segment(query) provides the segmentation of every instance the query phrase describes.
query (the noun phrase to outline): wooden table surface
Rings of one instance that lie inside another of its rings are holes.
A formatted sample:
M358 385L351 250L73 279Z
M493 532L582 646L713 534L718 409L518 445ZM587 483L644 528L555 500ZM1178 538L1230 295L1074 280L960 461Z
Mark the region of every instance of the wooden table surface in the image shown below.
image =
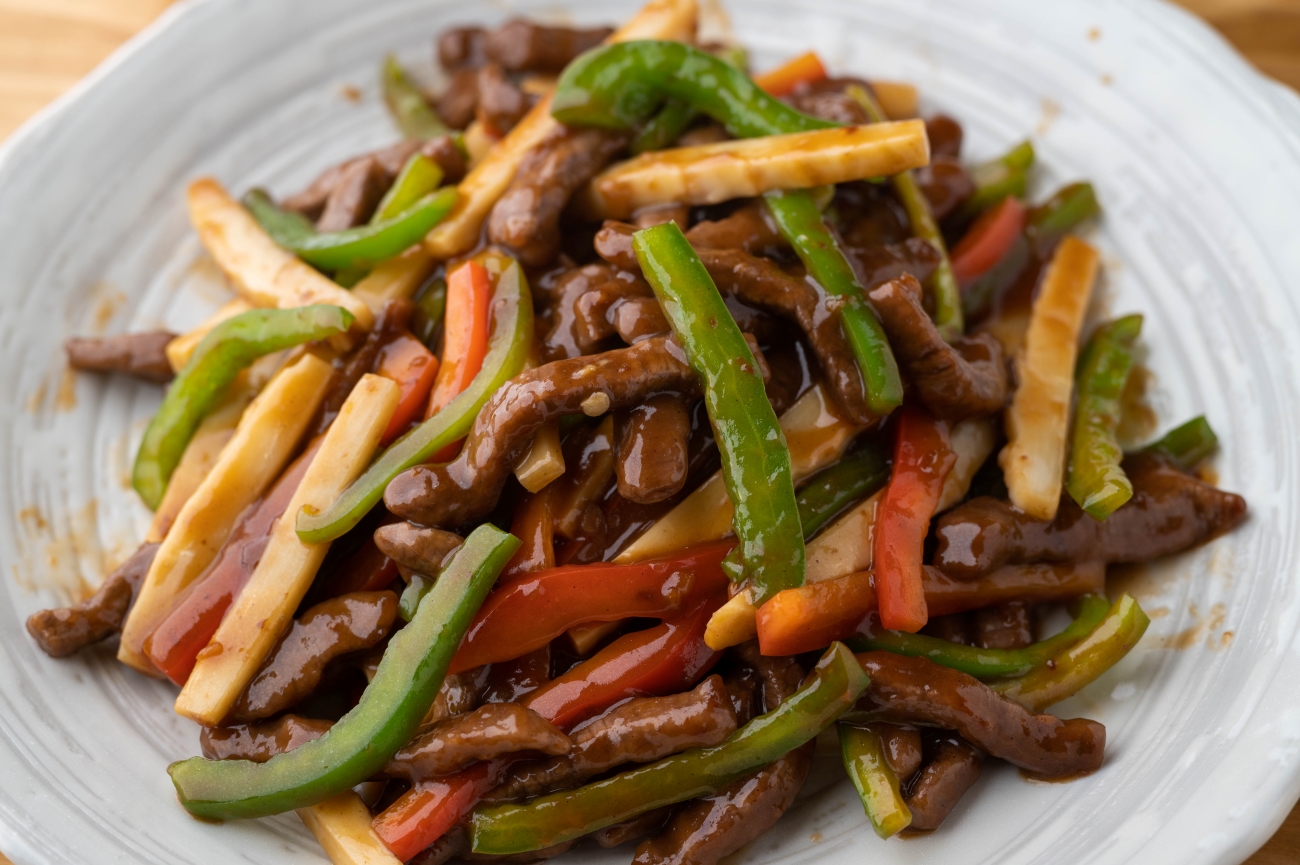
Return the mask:
M157 17L172 0L0 0L0 139L8 135L27 118L84 76L125 40ZM1209 20L1262 71L1300 90L1300 0L1178 0L1182 5ZM1297 865L1300 861L1300 806L1296 807L1279 831L1246 865ZM0 865L12 864L0 852Z

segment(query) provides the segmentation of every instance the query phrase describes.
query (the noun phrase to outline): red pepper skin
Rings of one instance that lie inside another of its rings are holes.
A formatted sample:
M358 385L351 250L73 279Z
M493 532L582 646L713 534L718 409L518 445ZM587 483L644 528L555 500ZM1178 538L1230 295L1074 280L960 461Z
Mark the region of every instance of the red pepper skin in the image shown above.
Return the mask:
M399 574L395 563L381 552L371 539L367 538L360 547L321 578L319 586L313 585L311 599L324 600L355 592L367 592L383 590L392 584Z
M1027 212L1023 204L1013 196L1008 196L990 210L981 215L953 249L950 256L954 275L963 289L994 267L1003 258L1023 232L1026 222Z
M317 449L317 443L313 443L281 476L267 494L245 514L214 562L187 591L180 601L146 641L146 650L153 663L176 684L183 686L196 663L197 655L211 640L230 605L247 582L266 548L272 529L290 502Z
M596 655L529 695L522 703L564 730L628 697L677 693L696 684L722 655L704 645L703 636L709 619L726 599L721 592L706 599L680 619L622 637ZM503 759L477 763L453 775L418 784L373 820L372 828L394 855L405 861L421 852L469 814L482 796L500 783L511 760ZM718 554L719 563L727 547Z
M938 504L945 478L957 459L949 447L949 424L932 418L922 409L909 405L900 410L897 425L892 475L877 513L874 542L875 576L881 622L886 629L916 632L927 623L928 614L922 582L923 546L930 520Z
M439 368L438 360L421 342L409 333L403 333L380 350L376 371L380 375L396 382L400 389L399 402L382 437L381 445L385 446L403 433L418 416L427 403Z
M452 673L486 664L509 660L545 645L577 624L635 617L660 618L678 613L691 596L697 598L721 594L728 583L720 562L734 544L731 540L700 546L682 555L630 565L596 564L563 566L535 572L499 584L478 613L451 666Z

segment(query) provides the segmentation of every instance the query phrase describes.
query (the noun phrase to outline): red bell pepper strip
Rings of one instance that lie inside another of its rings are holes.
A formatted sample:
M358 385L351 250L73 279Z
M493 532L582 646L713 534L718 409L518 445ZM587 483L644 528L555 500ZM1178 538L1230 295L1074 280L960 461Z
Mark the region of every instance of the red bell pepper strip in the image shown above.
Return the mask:
M1027 213L1023 204L1013 196L1007 196L997 205L980 216L953 249L950 256L954 274L960 286L965 287L992 269L1009 251L1024 230Z
M602 563L553 568L499 583L476 616L450 668L452 673L517 657L549 643L577 624L635 617L665 617L678 613L693 600L721 594L728 582L720 563L735 542L729 540L700 546L673 557L626 565Z
M756 619L760 649L764 655L785 656L821 649L834 641L852 638L877 608L877 595L872 572L858 572L780 592L758 610ZM1104 591L1105 568L1095 563L1077 565L1038 564L1003 567L975 581L958 581L929 566L923 569L923 586L930 615L938 616L978 609L1016 600L1038 603L1067 601L1089 593Z
M396 563L380 551L371 538L367 538L355 551L319 577L312 587L310 598L323 600L351 593L378 591L387 588L399 575Z
M928 620L926 601L922 585L923 544L946 477L957 459L949 446L948 423L934 419L916 406L905 406L898 418L892 474L877 513L874 541L874 557L880 616L883 626L890 630L918 631Z
M522 503L516 507L511 524L511 534L521 540L521 546L502 573L501 581L554 568L556 564L554 545L554 521L552 509L552 484L535 493L526 495Z
M183 686L195 664L198 654L211 640L230 605L247 582L261 557L276 522L288 506L318 447L318 441L312 443L302 455L288 467L265 496L247 511L213 563L186 591L173 609L146 641L145 650L155 665L175 683Z
M399 436L417 417L428 401L439 367L438 359L417 339L409 333L403 333L380 349L376 372L380 375L396 382L400 388L399 402L383 435L381 445L385 446Z
M792 59L781 66L754 77L754 83L771 95L779 97L788 95L801 85L814 83L826 79L828 75L823 63L815 52L808 52Z
M726 597L720 593L704 601L681 619L622 637L591 658L526 697L521 703L564 730L628 697L677 693L695 684L722 655L704 645L703 636L709 619ZM373 820L372 828L394 855L405 861L421 852L469 814L481 797L501 782L510 759L479 762L453 775L418 784Z
M452 271L448 277L448 289L444 322L444 345L443 354L426 417L432 417L467 387L481 368L487 350L489 304L491 293L491 279L488 270L479 262L471 260Z

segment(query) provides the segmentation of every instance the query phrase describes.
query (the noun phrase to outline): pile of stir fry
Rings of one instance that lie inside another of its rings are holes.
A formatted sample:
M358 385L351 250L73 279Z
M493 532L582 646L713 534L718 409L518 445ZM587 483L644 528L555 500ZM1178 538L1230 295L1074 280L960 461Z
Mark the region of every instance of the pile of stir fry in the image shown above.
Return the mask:
M917 92L907 84L832 77L812 53L752 78L738 46L697 44L694 0L654 0L620 30L551 28L524 21L443 32L436 47L450 84L433 100L390 57L381 75L403 141L328 169L303 192L279 200L256 188L237 201L213 178L194 180L187 194L194 229L237 297L194 331L69 341L72 365L171 382L135 458L133 485L155 516L145 544L84 603L33 615L28 630L47 653L61 657L118 634L120 661L181 687L174 710L200 724L202 754L169 767L181 805L198 817L234 821L296 810L336 863L534 861L588 842L608 847L636 841L635 862L711 865L769 829L801 792L818 743L833 743L878 835L938 829L991 756L1039 778L1070 779L1104 765L1104 725L1044 713L1109 670L1141 639L1149 620L1131 596L1106 597L1106 566L1173 555L1237 526L1247 505L1196 474L1218 443L1202 417L1151 443L1128 441L1141 315L1086 321L1100 256L1074 233L1100 211L1085 181L1027 203L1034 153L1028 142L983 165L961 161L962 127L946 116L917 119Z

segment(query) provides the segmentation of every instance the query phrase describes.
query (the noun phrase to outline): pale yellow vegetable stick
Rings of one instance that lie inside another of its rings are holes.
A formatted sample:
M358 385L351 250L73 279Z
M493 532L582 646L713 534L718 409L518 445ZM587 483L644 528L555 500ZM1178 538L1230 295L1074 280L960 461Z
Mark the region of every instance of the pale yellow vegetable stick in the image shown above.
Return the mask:
M1063 480L1074 373L1080 332L1098 270L1099 256L1097 250L1072 235L1061 243L1049 264L1038 295L1033 304L1028 331L1016 361L1018 385L1004 419L1008 440L999 457L1012 504L1035 519L1053 520L1059 506Z
M192 330L173 339L167 345L165 351L170 365L175 372L180 372L189 360L197 346L208 333L219 324L237 315L252 309L252 305L242 299L235 299L225 304Z
M638 210L671 203L707 205L783 189L800 189L895 174L929 164L929 145L923 120L908 120L727 141L646 153L603 170L580 194L576 203L590 219L626 219Z
M188 194L190 218L205 248L232 282L240 296L254 306L270 308L293 308L317 303L337 305L352 313L360 330L369 330L373 323L373 316L368 306L360 299L276 244L241 204L237 201L213 178L201 178L190 183Z
M558 422L554 421L544 425L538 430L530 447L515 467L515 474L521 485L530 493L536 493L565 473L565 463L560 440Z
M147 675L158 674L142 650L143 643L170 609L173 601L209 564L226 541L240 513L264 492L285 467L325 392L333 372L332 365L308 353L280 372L246 409L233 436L222 450L216 464L183 506L154 559L124 625L117 658Z
M198 655L198 660L175 703L176 712L207 726L217 724L224 718L290 622L328 550L330 543L306 544L296 534L296 515L305 507L323 511L368 466L399 400L400 389L394 381L368 373L357 383L324 437L285 513L277 522L260 561L209 643Z
M652 526L639 538L615 558L616 563L626 563L646 560L697 544L720 539L731 533L734 511L719 471ZM839 459L851 439L862 428L836 414L832 399L819 384L803 395L779 420L792 457L792 473L796 483Z
M401 255L383 262L378 265L352 289L352 294L362 299L377 317L388 300L410 299L433 270L435 262L422 245L416 245Z
M971 418L955 424L950 433L950 447L956 456L956 460L945 481L935 513L940 513L955 505L965 497L977 472L989 457L997 443L997 431L992 418ZM865 570L869 567L856 569Z
M401 865L401 861L392 854L372 829L372 815L359 796L354 791L346 791L314 806L298 809L296 813L322 846L333 865Z
M482 226L496 202L506 190L529 152L561 125L550 116L551 99L549 95L541 98L511 131L480 159L458 186L459 198L451 213L426 236L425 246L435 259L445 260L468 251L479 243ZM689 41L693 39L698 12L695 0L650 0L630 21L608 38L609 43L642 39Z
M891 81L873 80L869 84L882 110L890 120L900 120L918 117L918 92L916 87L909 83Z

